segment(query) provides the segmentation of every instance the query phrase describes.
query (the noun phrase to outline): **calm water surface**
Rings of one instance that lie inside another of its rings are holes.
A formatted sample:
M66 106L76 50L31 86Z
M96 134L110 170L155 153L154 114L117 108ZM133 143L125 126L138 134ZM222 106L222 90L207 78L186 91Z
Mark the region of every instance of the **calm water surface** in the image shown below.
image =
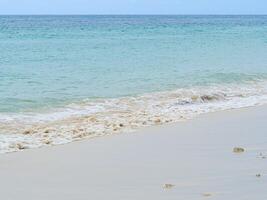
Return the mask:
M0 112L4 113L13 112L22 112L67 105L69 103L82 101L86 99L118 97L161 91L198 86L207 86L217 84L241 83L267 79L267 16L0 16Z

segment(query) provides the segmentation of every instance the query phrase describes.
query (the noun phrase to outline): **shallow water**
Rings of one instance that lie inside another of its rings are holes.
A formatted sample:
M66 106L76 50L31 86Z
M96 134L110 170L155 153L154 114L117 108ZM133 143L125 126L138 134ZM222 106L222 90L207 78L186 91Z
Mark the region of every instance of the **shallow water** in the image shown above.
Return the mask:
M257 105L266 103L267 90L267 16L0 16L0 122L1 132L0 151L6 152L20 149L17 144L22 143L25 148L69 142L81 138L109 134L120 131L133 130L141 126L150 125L182 120L191 118L201 113Z

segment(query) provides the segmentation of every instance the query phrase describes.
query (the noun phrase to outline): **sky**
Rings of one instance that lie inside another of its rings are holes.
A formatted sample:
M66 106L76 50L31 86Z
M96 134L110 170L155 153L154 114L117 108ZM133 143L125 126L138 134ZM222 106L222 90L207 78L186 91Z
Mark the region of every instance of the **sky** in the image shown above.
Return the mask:
M267 14L267 0L0 0L0 15L11 14Z

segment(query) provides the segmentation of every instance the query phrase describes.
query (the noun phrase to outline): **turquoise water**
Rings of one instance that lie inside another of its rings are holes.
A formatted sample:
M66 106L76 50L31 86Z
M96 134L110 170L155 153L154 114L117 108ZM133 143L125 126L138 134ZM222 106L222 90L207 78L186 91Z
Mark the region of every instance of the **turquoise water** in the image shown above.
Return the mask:
M267 78L267 16L0 16L0 112L4 113L13 112L22 112L67 105L69 103L82 101L88 99L118 97L203 85L240 83Z
M187 120L204 113L267 104L267 16L0 16L0 153L71 142L77 140L123 132L133 131L141 127Z

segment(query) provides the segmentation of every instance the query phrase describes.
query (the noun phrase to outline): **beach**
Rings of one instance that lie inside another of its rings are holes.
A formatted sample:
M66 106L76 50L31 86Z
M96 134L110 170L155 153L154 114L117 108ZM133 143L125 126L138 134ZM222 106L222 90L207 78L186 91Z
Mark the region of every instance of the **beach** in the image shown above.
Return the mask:
M22 15L0 15L0 199L7 200L25 199L50 200L86 199L143 200L173 199L190 200L206 199L231 200L267 200L267 142L266 138L267 122L267 15Z
M169 124L142 128L136 132L120 134L79 141L64 145L34 149L29 149L21 152L0 154L0 185L1 199L10 200L18 199L22 200L31 199L45 200L90 199L177 199L195 200L199 199L234 200L267 200L267 141L266 132L267 105L211 113L200 115L195 119ZM232 152L235 147L243 148L241 152Z

